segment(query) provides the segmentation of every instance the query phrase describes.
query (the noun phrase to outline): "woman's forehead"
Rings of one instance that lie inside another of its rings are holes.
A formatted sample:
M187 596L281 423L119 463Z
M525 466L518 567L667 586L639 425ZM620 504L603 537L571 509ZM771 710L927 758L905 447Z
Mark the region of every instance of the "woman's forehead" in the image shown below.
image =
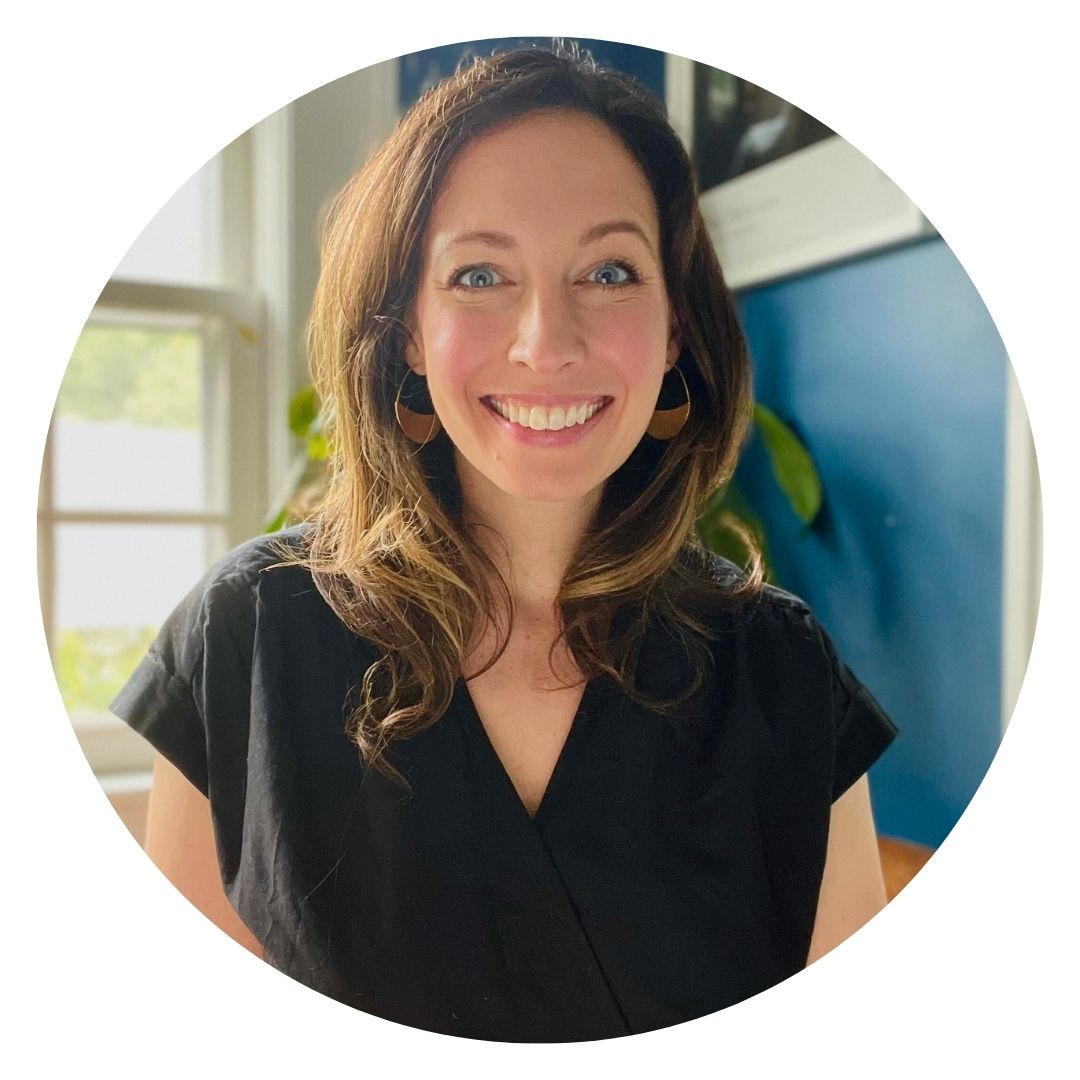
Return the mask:
M635 221L655 249L659 230L654 196L641 166L615 133L602 120L569 110L545 110L511 121L472 140L459 152L439 189L429 223L428 241L434 249L443 247L457 235L488 232L511 236L537 229L576 235L611 220Z

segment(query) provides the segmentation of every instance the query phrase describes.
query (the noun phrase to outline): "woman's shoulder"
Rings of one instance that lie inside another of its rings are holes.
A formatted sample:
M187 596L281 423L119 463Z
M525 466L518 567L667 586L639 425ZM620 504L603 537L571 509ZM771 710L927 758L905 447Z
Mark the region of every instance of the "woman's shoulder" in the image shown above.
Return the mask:
M749 681L755 699L770 719L770 730L784 733L790 745L800 745L814 727L809 718L817 717L833 738L835 754L832 793L835 800L871 765L895 737L898 731L874 697L840 656L832 638L803 598L774 584L763 584L726 608L715 640L714 653L726 657L728 673L741 672ZM747 574L728 560L714 555L712 562L713 579L736 598Z
M227 588L237 592L249 589L259 581L262 575L272 570L284 570L311 576L300 560L304 552L307 526L298 525L272 533L256 536L234 547L210 567L200 582L207 588Z
M836 658L829 638L806 602L798 595L755 578L749 572L723 556L699 548L685 553L685 567L692 569L692 593L685 595L680 629L672 635L669 627L650 641L651 663L675 672L676 640L681 641L692 657L711 654L711 667L723 673L723 680L730 685L747 678L755 684L779 687L829 681ZM688 635L696 640L696 645L688 642Z
M252 613L259 596L265 597L276 588L300 592L314 589L311 573L302 561L306 531L303 525L272 533L256 536L231 549L210 566L199 580L193 584L173 614L173 621L185 622L191 628L201 627L208 620L236 621Z
M748 587L750 576L746 570L724 556L709 552L705 559L705 567L711 583L721 598L719 624L722 629L751 629L771 626L782 626L803 633L816 634L820 628L808 604L800 597L771 583Z
M845 708L856 683L838 654L833 640L810 606L801 596L771 583L760 583L749 589L747 572L723 556L711 555L710 572L714 583L720 586L721 601L708 622L714 653L719 650L731 660L735 658L739 669L761 683L779 687L806 686L823 680L831 686L841 706Z
M252 538L233 548L211 565L188 590L164 622L149 650L149 658L163 664L169 672L187 677L202 663L207 648L212 647L232 653L247 653L246 640L253 638L258 607L265 604L268 592L265 584L276 584L280 592L298 594L315 591L310 572L296 560L303 549L304 530L302 526Z

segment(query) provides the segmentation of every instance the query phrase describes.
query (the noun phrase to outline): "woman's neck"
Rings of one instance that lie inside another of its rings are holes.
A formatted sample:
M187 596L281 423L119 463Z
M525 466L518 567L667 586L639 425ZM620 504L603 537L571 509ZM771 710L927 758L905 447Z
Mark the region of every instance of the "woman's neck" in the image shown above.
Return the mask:
M459 457L457 470L464 503L470 520L484 526L474 534L507 583L517 611L549 611L557 596L568 565L597 508L601 495L600 488L580 500L561 502L539 501L507 495Z

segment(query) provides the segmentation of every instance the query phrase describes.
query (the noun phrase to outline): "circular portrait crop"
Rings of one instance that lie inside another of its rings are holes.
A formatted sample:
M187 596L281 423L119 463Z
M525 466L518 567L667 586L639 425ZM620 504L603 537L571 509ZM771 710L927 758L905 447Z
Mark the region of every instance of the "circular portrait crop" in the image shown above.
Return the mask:
M74 352L57 401L41 477L42 606L57 678L83 750L116 809L163 874L221 930L297 982L365 1013L434 1033L505 1042L577 1042L651 1032L720 1011L788 979L852 936L907 885L955 824L989 767L1020 685L1033 631L1038 587L1038 484L1024 412L1001 341L969 278L917 206L839 134L762 87L679 57L610 42L510 40L454 44L361 70L304 96L231 143L184 186L141 235L102 292Z

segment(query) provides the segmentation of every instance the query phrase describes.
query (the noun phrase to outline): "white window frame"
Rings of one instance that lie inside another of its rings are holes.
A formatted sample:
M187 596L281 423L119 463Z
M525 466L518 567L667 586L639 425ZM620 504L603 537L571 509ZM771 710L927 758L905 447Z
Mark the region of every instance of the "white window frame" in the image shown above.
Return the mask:
M1042 572L1042 508L1038 465L1029 421L1018 381L1011 363L1007 362L1005 425L1005 475L1003 543L1002 626L1002 733L1006 730L1018 698L1032 648L1039 606Z

